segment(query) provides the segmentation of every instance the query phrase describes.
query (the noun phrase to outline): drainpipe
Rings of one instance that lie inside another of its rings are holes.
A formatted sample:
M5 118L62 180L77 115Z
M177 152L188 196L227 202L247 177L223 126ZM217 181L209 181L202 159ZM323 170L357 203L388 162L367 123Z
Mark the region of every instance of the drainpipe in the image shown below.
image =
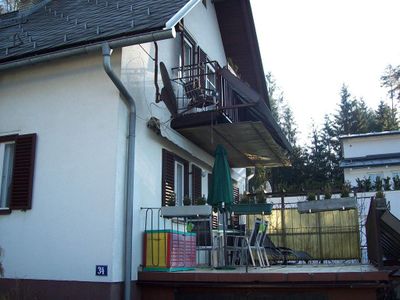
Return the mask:
M132 248L133 214L134 181L135 159L135 143L136 121L136 105L134 99L121 81L112 69L111 62L111 50L109 44L105 43L102 47L103 57L103 66L105 71L124 98L127 103L129 111L128 124L129 122L128 133L127 168L127 175L125 189L125 239L124 268L125 266L124 275L124 299L129 300L131 299L132 259Z
M127 161L127 175L125 189L125 229L124 236L125 234L124 257L124 300L131 300L132 263L132 248L133 214L134 188L135 155L135 143L136 121L136 105L134 99L113 70L111 64L111 49L109 43L104 43L102 46L103 60L103 66L106 73L122 95L127 104L129 111L129 117ZM163 39L175 37L175 32L174 30L168 31L163 35ZM158 39L153 38L153 42Z

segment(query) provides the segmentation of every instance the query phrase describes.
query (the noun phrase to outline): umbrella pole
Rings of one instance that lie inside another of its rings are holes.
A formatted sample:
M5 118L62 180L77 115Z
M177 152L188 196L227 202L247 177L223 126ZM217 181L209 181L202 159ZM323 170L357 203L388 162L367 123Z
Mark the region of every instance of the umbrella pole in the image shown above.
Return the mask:
M227 245L226 228L226 210L224 209L222 214L223 216L223 233L224 251L224 260L223 265L226 266L227 266Z

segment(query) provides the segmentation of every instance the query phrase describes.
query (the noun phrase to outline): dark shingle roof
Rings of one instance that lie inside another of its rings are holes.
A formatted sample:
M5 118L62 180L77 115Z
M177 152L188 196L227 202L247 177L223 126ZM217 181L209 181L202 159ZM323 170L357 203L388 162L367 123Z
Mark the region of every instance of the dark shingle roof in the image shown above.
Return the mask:
M189 0L109 0L75 0L71 1L65 0L53 0L27 16L22 16L14 13L0 16L0 63L6 62L33 55L46 53L57 50L74 47L126 36L131 36L139 33L152 31L164 28L167 21L177 13Z
M361 157L348 158L341 161L339 166L343 168L354 168L371 167L375 166L396 165L400 165L400 153L387 153L389 154L384 154L368 155Z

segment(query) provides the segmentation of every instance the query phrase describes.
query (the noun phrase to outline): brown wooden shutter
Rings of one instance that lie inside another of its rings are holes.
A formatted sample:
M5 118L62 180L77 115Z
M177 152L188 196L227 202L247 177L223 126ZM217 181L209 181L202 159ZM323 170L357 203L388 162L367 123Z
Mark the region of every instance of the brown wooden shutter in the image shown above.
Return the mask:
M184 169L184 197L187 196L189 196L189 162L185 160L181 159L183 161Z
M218 213L216 213L214 212L212 216L212 229L218 229ZM208 192L210 192L210 190L212 182L212 174L210 173L208 173Z
M162 206L165 206L169 201L171 196L174 192L174 185L175 187L174 178L175 165L174 162L174 155L170 152L165 149L162 149Z
M237 215L235 215L231 217L232 227L235 229L239 229L239 216ZM234 199L233 202L234 204L238 204L239 202L239 188L235 186L233 188L233 195Z
M34 172L35 151L36 145L36 134L28 134L26 135L18 135L15 141L15 150L13 172L13 176L11 190L10 209L23 209L21 210L31 209L32 205L33 176Z
M206 68L207 56L205 52L199 47L197 48L198 56L198 63L200 70L199 72L200 84L201 87L204 88L206 87L206 78L205 72L206 74Z
M198 199L202 197L202 169L194 165L192 165L192 199L193 203Z

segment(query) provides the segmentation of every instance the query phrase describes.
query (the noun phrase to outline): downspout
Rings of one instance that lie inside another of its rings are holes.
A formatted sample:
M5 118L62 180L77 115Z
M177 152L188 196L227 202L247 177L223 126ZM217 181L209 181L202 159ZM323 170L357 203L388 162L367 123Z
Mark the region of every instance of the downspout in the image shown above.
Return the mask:
M127 167L127 174L125 188L125 210L124 255L124 300L131 300L132 263L132 248L133 216L134 186L135 156L136 117L136 107L135 100L120 79L113 70L111 64L111 49L108 43L102 44L103 66L106 73L117 88L125 100L129 110L128 125L129 123L128 132ZM154 41L162 39L173 38L175 37L175 29L165 30L163 35L155 36L150 40L145 41L147 42ZM144 42L142 39L137 44Z
M111 62L111 50L109 44L107 43L102 45L103 59L103 66L105 71L126 101L129 110L128 125L129 123L128 132L127 166L127 175L125 189L125 241L124 250L125 248L124 257L124 300L131 300L132 258L132 248L133 214L134 179L135 161L135 146L136 124L136 105L134 99L121 81L112 69Z

